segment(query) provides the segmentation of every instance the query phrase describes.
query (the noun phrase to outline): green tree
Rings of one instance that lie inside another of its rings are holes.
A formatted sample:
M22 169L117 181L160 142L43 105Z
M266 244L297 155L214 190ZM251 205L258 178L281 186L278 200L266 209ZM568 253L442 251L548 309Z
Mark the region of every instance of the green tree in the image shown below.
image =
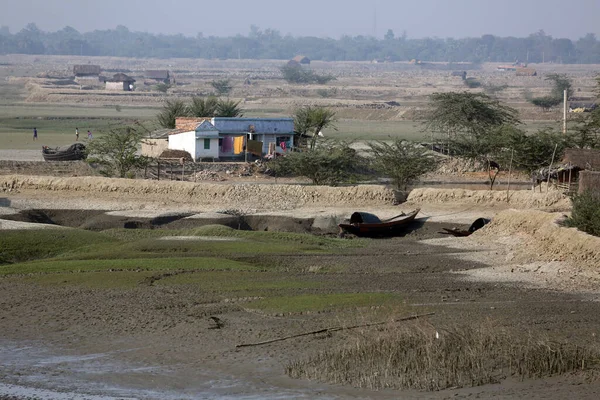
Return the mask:
M369 143L371 159L371 165L373 169L382 175L391 179L394 187L400 190L406 190L408 185L419 179L419 177L428 172L435 170L438 164L439 160L432 152L415 143L399 140L401 139L397 139L391 143L381 142L381 141Z
M161 127L165 128L174 129L176 125L176 117L184 117L189 115L189 110L187 105L183 101L179 100L167 100L161 112L157 116L158 122Z
M500 127L506 125L516 125L520 123L517 110L501 103L496 99L481 93L456 92L436 93L430 96L429 108L426 115L425 126L430 132L447 135L450 146L454 147L454 152L458 155L473 159L477 159L490 162L489 154L495 144L494 132Z
M560 104L562 102L562 98L557 98L549 95L547 96L532 98L530 101L532 104L540 108L544 111L546 112Z
M210 96L206 98L196 97L192 97L192 101L189 107L189 115L200 118L205 117L213 117L217 113L217 109L219 100L216 96Z
M229 79L225 79L221 80L214 80L210 82L211 86L216 90L217 94L221 96L225 96L229 94L231 91L233 87Z
M87 162L100 165L100 173L108 177L116 176L122 178L127 177L132 170L146 167L150 160L148 157L137 154L140 143L146 131L142 126L127 126L112 129L107 133L96 138L89 143L86 150L88 154Z
M313 149L319 136L323 129L328 128L336 129L335 124L337 120L335 112L324 107L308 105L298 108L293 115L294 121L294 128L299 137L311 137L310 144L310 148Z
M524 131L513 126L504 126L499 129L495 136L497 140L496 152L493 157L503 165L509 165L512 158L513 168L526 171L530 173L543 167L549 166L552 161L553 155L555 161L561 159L565 149L571 146L571 138L562 134L549 129L542 129L532 134L528 134Z
M215 116L220 117L228 117L232 118L237 117L243 117L244 113L242 108L238 105L242 102L240 101L235 102L234 100L227 99L225 100L219 99L216 107Z
M313 149L297 152L292 152L283 157L279 157L269 163L271 170L278 176L299 176L309 178L314 185L329 185L334 186L344 183L355 181L361 174L360 166L365 164L365 161L359 156L355 150L350 147L349 143L330 140L322 140Z
M156 90L163 93L167 93L168 89L169 89L173 86L171 84L165 83L158 83L155 87Z
M464 92L460 93L435 93L430 96L430 102L425 125L430 131L446 134L448 138L448 145L454 154L470 159L482 161L486 164L491 188L500 169L499 164L493 160L498 146L498 138L496 134L499 128L506 126L513 126L519 124L518 112L514 109L485 94Z
M333 75L320 75L309 69L304 68L298 64L288 64L280 68L284 79L289 83L300 84L325 84L331 81L336 79Z
M530 102L546 111L547 111L551 108L556 106L563 102L565 89L567 92L567 98L569 98L573 95L572 80L566 75L553 73L546 76L545 80L553 82L553 86L550 94L542 97L532 98Z
M553 82L553 86L551 94L552 97L562 100L564 96L564 91L567 90L567 98L569 98L573 95L572 80L568 76L564 74L559 74L553 73L546 76L545 80Z
M600 108L596 108L589 113L585 113L581 117L576 126L570 131L571 138L574 145L581 148L600 148ZM600 76L596 78L597 84L595 91L598 97L600 94Z

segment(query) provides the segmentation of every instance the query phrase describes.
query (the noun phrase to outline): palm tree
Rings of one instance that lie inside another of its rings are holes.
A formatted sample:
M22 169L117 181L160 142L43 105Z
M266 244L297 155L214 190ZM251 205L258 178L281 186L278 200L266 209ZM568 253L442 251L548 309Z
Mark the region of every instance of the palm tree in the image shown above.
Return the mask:
M299 137L308 136L312 131L312 135L310 143L310 149L314 148L320 132L325 128L331 127L331 128L336 129L335 125L334 125L337 120L334 111L320 106L312 106L304 106L296 110L294 117L295 130L300 134Z
M243 109L239 105L241 101L236 102L233 100L221 100L221 99L217 101L215 116L220 117L243 117Z
M215 116L217 108L218 103L218 99L214 96L210 96L205 99L200 97L192 97L192 102L189 108L190 110L190 115L196 117L200 118L205 117L211 117Z
M167 100L161 112L157 116L158 122L161 127L166 128L174 129L176 125L176 118L190 115L189 114L189 110L187 106L183 101L179 100Z

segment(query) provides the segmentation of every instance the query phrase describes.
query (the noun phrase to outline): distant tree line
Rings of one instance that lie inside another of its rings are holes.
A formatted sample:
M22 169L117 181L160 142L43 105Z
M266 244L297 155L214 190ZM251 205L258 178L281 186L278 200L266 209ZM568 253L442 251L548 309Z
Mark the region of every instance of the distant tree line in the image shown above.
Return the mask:
M122 25L110 30L97 30L83 34L68 26L56 32L42 32L33 22L14 35L7 27L0 27L0 53L136 57L151 57L160 58L181 57L215 59L289 59L298 54L304 54L314 60L335 61L356 61L375 60L403 61L418 59L423 61L470 62L511 62L515 61L536 63L543 62L570 63L600 63L600 42L592 32L575 41L565 38L553 38L542 30L523 38L486 35L476 38L432 38L410 39L404 34L397 37L391 29L380 39L369 36L344 36L339 39L284 35L276 30L268 29L262 30L253 25L249 34L229 37L204 37L201 32L195 37L134 32Z

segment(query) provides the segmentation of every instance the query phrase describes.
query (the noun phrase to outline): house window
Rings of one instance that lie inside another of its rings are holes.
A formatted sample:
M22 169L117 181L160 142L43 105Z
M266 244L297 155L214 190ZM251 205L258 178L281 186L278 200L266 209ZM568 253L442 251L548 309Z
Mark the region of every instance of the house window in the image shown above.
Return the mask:
M290 143L287 143L289 139L289 137L285 136L279 136L281 137L276 137L276 145L280 147L282 142L285 142L287 146Z
M218 141L218 145L220 149L223 147L223 138L219 138Z
M204 148L205 150L209 150L210 148L210 140L209 138L205 138L204 141Z

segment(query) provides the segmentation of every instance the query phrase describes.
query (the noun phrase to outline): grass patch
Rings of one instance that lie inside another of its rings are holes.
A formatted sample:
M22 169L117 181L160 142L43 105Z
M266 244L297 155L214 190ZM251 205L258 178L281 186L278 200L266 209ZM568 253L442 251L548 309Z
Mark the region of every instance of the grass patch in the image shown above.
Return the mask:
M152 229L134 229L115 228L101 231L100 233L109 237L123 241L129 242L137 240L145 239L158 238L166 236L184 236L193 235L192 230L174 230Z
M69 229L45 229L41 230L14 230L2 231L0 235L0 249L2 249L2 256L0 262L7 263L14 263L53 257L63 253L69 252L75 249L83 249L91 245L113 245L118 242L114 239L98 233L88 231Z
M289 274L273 274L249 272L229 271L210 271L195 273L174 275L160 280L155 283L158 285L193 285L203 290L223 292L251 292L244 294L258 296L263 295L265 291L282 290L314 289L323 287L326 283L290 278Z
M572 344L552 341L546 337L532 334L512 333L487 324L453 328L448 330L440 331L437 339L435 328L416 323L400 327L390 325L389 329L383 332L355 336L355 342L342 349L329 350L303 361L292 362L286 368L287 373L294 378L305 378L372 389L390 388L428 390L433 391L456 387L476 386L498 382L508 376L523 378L539 378L600 367L598 349L585 348Z
M182 240L160 240L148 239L128 245L131 250L143 253L158 254L183 254L199 256L200 255L218 255L222 254L233 255L249 255L283 253L292 254L290 253L312 252L322 250L319 246L314 245L274 242L240 241Z
M152 276L155 272L145 271L116 271L112 272L104 271L87 273L66 273L29 276L23 280L36 284L55 287L68 286L81 286L93 289L131 289L143 283Z
M85 260L66 260L58 259L46 261L40 261L0 266L0 275L47 273L80 272L86 272L116 270L144 270L148 271L169 270L254 270L258 268L247 264L231 260L218 258L147 258L125 259Z
M313 312L331 310L337 310L347 308L355 308L392 305L396 304L401 300L396 294L388 293L341 293L339 294L322 294L291 296L274 297L255 301L249 304L249 308L259 309L268 312L294 313L310 311Z

